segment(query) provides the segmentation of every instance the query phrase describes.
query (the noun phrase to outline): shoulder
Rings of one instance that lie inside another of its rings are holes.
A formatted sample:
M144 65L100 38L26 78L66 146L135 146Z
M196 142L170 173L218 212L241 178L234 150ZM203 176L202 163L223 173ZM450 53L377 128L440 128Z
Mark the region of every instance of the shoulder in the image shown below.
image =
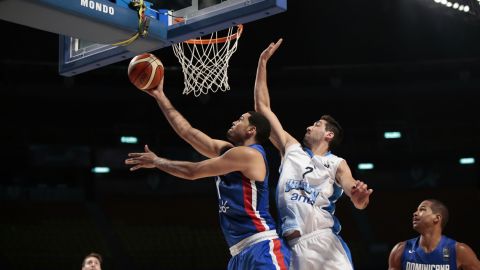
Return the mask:
M471 249L471 247L464 243L458 242L456 242L455 249L456 249L457 261L457 265L459 269L480 269L480 262L477 257L476 253Z
M404 241L397 243L392 249L391 253L394 254L398 253L402 254L404 251L407 244L407 241Z
M468 256L470 254L474 254L474 253L470 246L464 243L460 242L456 242L455 247L457 254L457 256L461 256L464 255Z
M285 147L285 153L291 152L294 151L299 150L303 151L303 150L300 143L296 142L289 144Z
M400 269L401 267L401 263L403 255L407 242L407 241L397 243L392 249L389 258L389 269Z
M236 157L249 158L262 157L263 159L262 155L259 150L256 149L251 147L245 146L239 146L231 148L224 153L223 156L230 157Z

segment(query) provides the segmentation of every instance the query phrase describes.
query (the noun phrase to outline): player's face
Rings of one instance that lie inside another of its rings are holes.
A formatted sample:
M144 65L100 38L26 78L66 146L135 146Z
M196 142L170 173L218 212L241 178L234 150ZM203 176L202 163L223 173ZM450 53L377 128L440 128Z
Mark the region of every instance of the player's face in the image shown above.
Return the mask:
M101 270L101 265L99 261L96 257L87 257L84 262L84 264L82 268L82 270Z
M433 213L431 207L431 202L429 201L423 201L418 207L416 211L413 214L412 224L413 222L413 228L420 233L425 229L431 227L435 224L435 220L438 220L438 215Z
M326 127L326 121L324 120L317 120L313 125L308 127L305 134L303 141L303 142L307 147L311 148L319 144L324 139L327 132L325 129Z
M234 143L238 143L243 142L244 139L245 141L245 134L247 130L250 125L249 120L250 114L248 113L243 113L236 121L232 122L232 126L231 127L227 132L227 138Z

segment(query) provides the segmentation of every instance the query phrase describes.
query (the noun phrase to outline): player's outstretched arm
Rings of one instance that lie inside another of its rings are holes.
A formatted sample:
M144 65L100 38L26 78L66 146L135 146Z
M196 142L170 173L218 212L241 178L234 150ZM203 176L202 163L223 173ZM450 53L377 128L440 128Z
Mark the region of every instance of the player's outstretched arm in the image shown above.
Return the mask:
M164 93L163 88L163 78L156 89L145 91L150 95L154 97L167 120L178 135L187 142L200 153L205 156L210 158L219 156L225 148L230 148L234 146L226 141L213 139L201 131L191 126L189 122L174 107Z
M227 174L228 172L239 171L243 173L247 178L259 181L263 181L266 173L266 169L264 165L263 158L259 152L249 147L235 147L229 150L220 156L199 162L175 161L166 159L158 156L153 152L146 145L143 153L129 153L129 158L125 160L125 164L133 166L129 169L132 171L144 168L157 168L172 175L189 180L196 180L207 177Z
M267 65L268 61L281 44L283 40L279 39L276 43L272 43L261 53L258 64L255 85L254 91L255 109L258 112L262 113L270 122L272 129L270 140L283 155L287 146L293 143L297 143L297 141L289 134L285 131L276 115L271 111L269 92L267 82Z
M457 265L458 269L465 270L480 270L480 262L475 253L468 245L463 243L457 242L456 246L457 260Z
M373 190L368 188L367 184L361 181L354 179L352 175L351 171L346 161L342 160L337 170L336 174L336 178L339 183L342 187L345 192L350 198L352 202L357 209L363 209L367 207L369 202L369 197L371 193L372 195Z
M405 246L405 242L401 242L396 245L395 245L390 254L389 259L389 265L388 270L401 270L401 261L402 255L404 251Z

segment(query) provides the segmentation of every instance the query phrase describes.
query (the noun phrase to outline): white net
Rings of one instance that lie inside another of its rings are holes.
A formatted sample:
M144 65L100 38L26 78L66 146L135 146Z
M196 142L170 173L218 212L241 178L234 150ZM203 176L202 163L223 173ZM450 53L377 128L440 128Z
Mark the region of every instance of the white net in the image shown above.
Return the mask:
M184 75L184 86L183 94L188 94L192 93L197 97L203 94L208 94L209 92L226 91L230 89L228 82L228 72L229 60L237 48L238 40L241 34L242 26L238 26L229 28L226 37L218 37L219 33L217 32L210 34L210 38L194 39L172 45L173 50L181 65Z

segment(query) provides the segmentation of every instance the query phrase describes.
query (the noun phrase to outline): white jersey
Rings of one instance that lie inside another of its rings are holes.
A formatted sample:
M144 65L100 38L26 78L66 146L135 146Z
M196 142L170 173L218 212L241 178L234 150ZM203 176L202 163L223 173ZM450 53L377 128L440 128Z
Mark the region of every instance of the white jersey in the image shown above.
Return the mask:
M340 224L334 215L335 207L335 203L343 193L343 189L335 180L336 171L340 163L343 159L328 152L325 156L314 156L312 152L308 149L303 149L300 144L292 144L286 150L280 168L280 177L277 189L277 201L278 209L282 224L282 233L284 236L295 230L299 231L302 236L321 229L331 228L334 233L338 234L341 228Z

